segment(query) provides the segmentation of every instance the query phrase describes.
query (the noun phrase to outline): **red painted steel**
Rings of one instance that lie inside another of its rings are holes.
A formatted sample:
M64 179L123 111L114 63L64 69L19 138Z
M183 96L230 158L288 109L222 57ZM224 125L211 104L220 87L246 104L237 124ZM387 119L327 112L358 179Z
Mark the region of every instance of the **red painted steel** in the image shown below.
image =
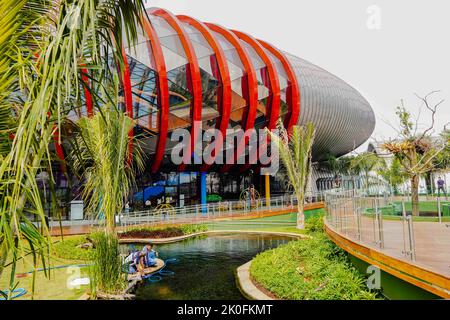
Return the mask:
M157 77L156 81L158 93L157 98L157 102L160 109L159 130L159 134L157 143L155 156L153 160L151 171L155 173L159 170L164 156L168 133L169 117L169 94L166 65L162 49L158 36L155 31L145 16L141 20L145 32L151 44L149 47L152 53L156 67Z
M266 114L267 124L267 129L274 129L278 120L280 112L280 86L279 79L276 68L272 60L265 51L263 47L256 39L249 35L243 32L233 30L231 31L239 37L242 40L249 44L253 48L263 61L267 67L269 84L269 96L267 100L267 104L266 109L269 114Z
M220 82L218 96L218 110L221 115L220 122L216 123L216 128L220 130L225 140L226 134L227 127L228 129L231 112L232 94L231 83L227 59L221 46L215 38L209 28L203 23L191 17L181 15L176 17L181 21L190 25L199 31L204 37L214 52L217 62L217 67L212 58L211 64L214 75ZM210 166L205 164L200 171L204 172L208 170ZM217 143L217 146L219 150L223 147L223 140Z
M301 107L301 103L300 88L295 72L286 56L282 51L270 44L262 40L258 40L264 48L265 48L280 60L286 73L288 77L289 84L286 90L287 94L286 96L287 102L289 109L289 113L286 117L284 124L288 131L290 131L293 125L297 124L300 115Z
M266 66L268 75L262 74L262 78L265 83L264 83L269 89L269 95L266 102L266 127L270 130L275 129L280 113L280 83L276 68L272 60L265 51L263 46L253 37L243 32L232 30L239 38L249 44L256 52L260 57ZM240 169L241 172L248 170L256 157L267 150L267 144L263 142L263 145L258 148L258 154L250 154L254 158L249 159L249 164L247 164Z
M253 129L256 117L258 104L258 84L255 70L250 57L237 36L227 29L218 25L210 23L206 23L206 26L212 30L222 35L236 50L242 63L246 73L242 80L242 90L243 96L247 103L247 110L243 113L243 117L241 123L243 129L246 130ZM243 144L239 144L234 160L238 159L245 150L245 146L248 144L248 140ZM225 164L220 171L225 172L229 171L233 165Z
M133 119L133 100L132 95L131 78L128 61L124 47L122 47L122 54L124 65L124 69L122 75L122 82L124 94L125 110L127 116ZM129 147L127 159L127 164L131 164L133 157L133 148L134 128L132 128L128 134L129 138Z
M86 106L87 113L88 117L92 117L93 115L93 103L92 96L89 90L90 84L88 73L88 69L83 68L82 70L81 68L81 75L83 83Z
M191 141L189 154L192 154L192 150L195 150L195 146L199 139L200 135L200 128L195 124L200 124L202 120L202 86L200 69L194 47L193 47L188 35L178 19L171 13L163 9L157 8L152 8L147 11L151 14L163 18L176 32L181 42L187 58L189 62L187 66L187 80L189 89L192 95L191 112ZM177 170L184 171L186 164L182 163Z

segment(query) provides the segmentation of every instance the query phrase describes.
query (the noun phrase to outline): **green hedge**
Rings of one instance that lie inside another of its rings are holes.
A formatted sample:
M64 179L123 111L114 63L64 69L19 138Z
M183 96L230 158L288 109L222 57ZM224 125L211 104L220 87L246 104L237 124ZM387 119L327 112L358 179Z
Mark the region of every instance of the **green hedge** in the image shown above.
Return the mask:
M250 269L251 277L258 283L281 299L298 300L346 300L377 299L377 293L369 291L365 285L365 279L350 263L345 253L331 242L323 232L323 228L318 221L320 218L310 219L306 226L313 238L294 241L275 249L261 253L253 259Z

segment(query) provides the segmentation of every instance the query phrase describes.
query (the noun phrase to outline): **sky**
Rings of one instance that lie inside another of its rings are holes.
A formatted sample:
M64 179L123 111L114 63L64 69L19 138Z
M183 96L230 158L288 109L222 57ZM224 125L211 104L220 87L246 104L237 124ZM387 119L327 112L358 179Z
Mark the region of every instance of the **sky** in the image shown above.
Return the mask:
M370 103L375 113L377 122L373 138L378 141L397 137L395 109L403 99L404 104L415 116L420 115L419 125L425 129L431 122L431 117L415 94L422 97L435 90L441 91L431 96L430 103L435 104L444 99L438 110L436 124L436 132L441 131L446 123L450 122L450 17L450 0L370 0L202 0L147 0L147 7L161 7L169 10L175 14L185 14L206 22L214 22L229 28L247 32L255 37L269 42L283 50L307 60L325 69L339 77L358 90ZM365 148L366 144L358 150Z

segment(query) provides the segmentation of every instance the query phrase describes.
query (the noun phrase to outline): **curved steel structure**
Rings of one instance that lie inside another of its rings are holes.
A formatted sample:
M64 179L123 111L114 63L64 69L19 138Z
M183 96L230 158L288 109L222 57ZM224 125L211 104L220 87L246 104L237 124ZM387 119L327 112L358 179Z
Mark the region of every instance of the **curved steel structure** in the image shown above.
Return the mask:
M300 97L300 88L294 71L289 61L286 57L284 53L272 45L268 43L258 39L262 46L277 58L281 62L284 69L287 75L289 83L286 89L286 102L289 108L289 112L286 116L284 123L284 126L289 130L297 123L300 113L301 108Z
M146 18L142 18L142 22L145 33L151 43L148 45L148 49L153 57L157 75L156 81L157 89L157 101L160 108L159 125L159 133L156 150L155 157L152 164L152 172L157 172L159 169L164 155L168 132L169 112L169 93L166 66L163 53L159 39L155 31L152 27L150 23Z
M217 63L217 68L213 68L212 72L215 78L219 81L217 103L218 111L220 112L219 121L216 122L216 128L220 130L224 138L225 138L229 123L232 99L232 93L230 75L228 65L224 51L208 27L203 23L191 17L181 15L176 17L181 21L190 25L199 31L204 37L213 50L214 52ZM210 165L205 165L199 170L203 172L206 171L210 168ZM222 148L224 141L222 140L217 143L218 150Z
M249 44L253 48L263 61L265 65L265 68L261 69L261 74L262 80L264 85L269 88L269 94L267 98L266 107L266 125L268 129L274 129L280 114L280 84L277 71L273 60L269 58L269 57L260 43L255 39L251 36L243 32L232 30L239 38Z
M146 11L148 16L142 18L148 49L147 54L140 51L134 54L126 52L127 63L123 75L124 97L127 113L135 118L141 128L150 132L149 144L154 151L152 172L159 171L164 162L164 156L171 152L173 145L169 139L173 131L179 128L191 130L190 152L194 149L200 133L194 124L201 122L203 131L214 126L225 135L228 128L241 128L245 130L266 127L274 129L280 116L289 130L295 124L303 125L312 121L316 128L316 137L313 149L313 160L320 161L330 154L340 156L355 149L369 138L375 126L375 117L370 105L359 92L332 74L302 59L287 53L266 42L239 31L232 31L214 24L201 22L188 16L175 16L163 9L153 8ZM213 170L228 171L233 165L215 167L202 163L200 171ZM234 155L235 161L246 149L239 146ZM188 167L182 163L177 169L184 170ZM148 121L139 121L147 116Z
M189 154L193 153L200 136L200 128L197 127L197 123L201 122L202 118L202 81L200 73L200 69L195 49L192 44L186 31L181 24L177 17L168 11L158 8L147 10L151 14L165 19L170 26L176 31L180 40L188 60L187 74L187 86L193 98L191 106L191 140ZM178 170L183 172L186 164L182 163Z

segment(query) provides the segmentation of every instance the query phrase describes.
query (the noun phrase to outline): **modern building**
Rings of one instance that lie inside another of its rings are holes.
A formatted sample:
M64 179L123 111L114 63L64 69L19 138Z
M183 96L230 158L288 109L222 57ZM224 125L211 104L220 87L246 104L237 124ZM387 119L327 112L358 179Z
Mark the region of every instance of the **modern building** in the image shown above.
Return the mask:
M280 117L288 129L297 124L302 125L312 122L317 130L313 151L313 162L321 161L328 155L341 156L355 149L367 140L373 132L375 124L374 114L369 104L360 93L342 80L316 65L241 31L231 30L213 23L205 23L187 16L176 16L163 9L153 8L146 11L147 18L142 20L143 27L138 29L139 38L137 44L126 44L123 49L127 60L121 81L123 85L123 109L138 122L134 134L143 135L143 147L148 156L148 168L145 175L139 178L141 189L135 196L136 203L144 204L148 200L164 196L176 205L185 205L206 201L205 194L218 194L226 198L238 198L241 191L252 183L264 194L264 183L270 183L258 174L259 165L208 165L203 163L195 165L174 165L171 161L170 154L176 142L171 141L171 135L176 129L185 128L196 138L199 133L194 130L194 122L202 121L202 132L210 128L216 128L225 134L228 128L275 128L277 121ZM283 187L276 177L271 177L271 189L273 193L283 192ZM86 91L86 112L90 115L93 111Z

